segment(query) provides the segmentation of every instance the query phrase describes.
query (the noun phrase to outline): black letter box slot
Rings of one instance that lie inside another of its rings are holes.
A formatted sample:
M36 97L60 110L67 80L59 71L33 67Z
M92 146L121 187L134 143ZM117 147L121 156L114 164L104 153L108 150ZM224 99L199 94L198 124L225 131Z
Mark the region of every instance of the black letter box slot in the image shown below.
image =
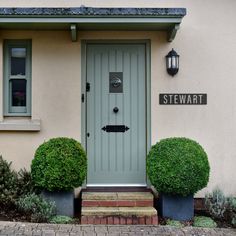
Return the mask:
M102 129L103 131L110 132L125 132L129 130L129 127L128 127L124 125L106 125L108 126L104 126Z

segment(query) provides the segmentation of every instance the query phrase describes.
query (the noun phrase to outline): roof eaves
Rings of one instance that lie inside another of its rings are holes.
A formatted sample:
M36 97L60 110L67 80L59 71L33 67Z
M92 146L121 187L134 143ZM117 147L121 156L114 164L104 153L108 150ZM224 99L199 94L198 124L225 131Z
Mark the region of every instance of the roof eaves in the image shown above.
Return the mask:
M77 17L75 16L82 17L91 17L95 16L108 17L114 16L121 17L179 17L183 18L186 14L186 8L105 8L83 7L79 7L77 8L0 8L0 17L16 17L27 16L32 17L36 16L49 17Z

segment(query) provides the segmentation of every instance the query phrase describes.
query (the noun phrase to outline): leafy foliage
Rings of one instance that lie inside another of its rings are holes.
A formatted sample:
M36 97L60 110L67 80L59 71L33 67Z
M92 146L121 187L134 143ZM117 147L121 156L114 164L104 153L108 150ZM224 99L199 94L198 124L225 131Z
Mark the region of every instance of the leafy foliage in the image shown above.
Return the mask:
M166 223L166 225L177 227L180 228L185 226L180 222L180 221L168 219Z
M164 139L154 145L151 149L148 155L147 162L147 172L149 177L152 184L159 192L163 193L186 196L190 194L193 194L207 185L209 178L209 173L210 169L208 160L207 155L202 147L196 142L190 139L176 137L178 138L170 138Z
M11 207L15 200L17 196L17 188L16 190L17 182L17 174L15 171L11 170L11 163L6 162L8 161L3 160L2 156L0 156L0 205L6 207Z
M61 215L57 215L57 216L52 217L50 221L50 223L59 224L68 224L73 222L73 219L70 217Z
M62 137L58 138L53 138L39 146L36 151L35 156L32 162L31 168L32 176L33 181L36 187L42 188L51 191L70 190L76 187L81 186L85 178L87 170L87 163L86 154L80 143L73 139Z
M21 197L17 202L18 209L23 213L27 215L29 218L31 222L49 222L50 219L54 216L56 211L55 205L56 204L52 202L48 202L41 197L42 196L37 195L34 193L27 195Z
M217 225L215 221L209 217L201 216L198 216L194 217L194 219L193 226L196 227L200 227L213 228L217 227Z
M210 215L214 218L220 220L225 218L225 214L227 209L229 206L229 200L220 189L216 188L217 189L214 189L212 193L209 193L205 195L205 206Z
M236 214L233 219L232 217L231 225L232 223L233 227L236 227Z
M35 189L33 184L32 181L31 173L25 169L21 169L18 173L17 190L17 196L21 196L26 195L30 193L37 192L37 190Z
M230 222L234 228L235 226L236 228L236 198L232 197L230 197L229 200L229 208Z
M31 177L31 173L27 171L24 169L22 169L18 172L15 171L11 169L11 162L9 163L0 156L0 205L5 207L6 208L11 207L9 208L14 207L16 200L23 195L36 191L33 186L32 180Z
M234 227L236 227L236 198L227 196L218 188L216 188L210 193L206 194L205 199L205 207L209 214L215 219L217 219L221 221L225 221L232 225Z

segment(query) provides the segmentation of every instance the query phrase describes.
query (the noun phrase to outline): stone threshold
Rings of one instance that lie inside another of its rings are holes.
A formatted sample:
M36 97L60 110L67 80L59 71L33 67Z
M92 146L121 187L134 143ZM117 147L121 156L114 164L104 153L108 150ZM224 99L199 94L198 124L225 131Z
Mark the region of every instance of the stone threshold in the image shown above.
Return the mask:
M152 207L83 207L82 210L81 214L84 216L123 216L127 217L132 216L150 216L157 215L157 211Z
M153 195L149 192L83 192L82 196L82 200L134 200L132 201L139 200L152 200L153 202Z

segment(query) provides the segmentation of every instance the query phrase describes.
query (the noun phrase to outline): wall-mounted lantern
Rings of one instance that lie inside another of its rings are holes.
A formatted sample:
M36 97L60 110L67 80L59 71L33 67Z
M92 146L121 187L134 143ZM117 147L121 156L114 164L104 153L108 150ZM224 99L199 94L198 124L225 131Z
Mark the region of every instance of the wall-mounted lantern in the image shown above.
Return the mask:
M179 56L173 48L166 56L166 65L167 71L169 75L173 76L178 73L179 67Z

